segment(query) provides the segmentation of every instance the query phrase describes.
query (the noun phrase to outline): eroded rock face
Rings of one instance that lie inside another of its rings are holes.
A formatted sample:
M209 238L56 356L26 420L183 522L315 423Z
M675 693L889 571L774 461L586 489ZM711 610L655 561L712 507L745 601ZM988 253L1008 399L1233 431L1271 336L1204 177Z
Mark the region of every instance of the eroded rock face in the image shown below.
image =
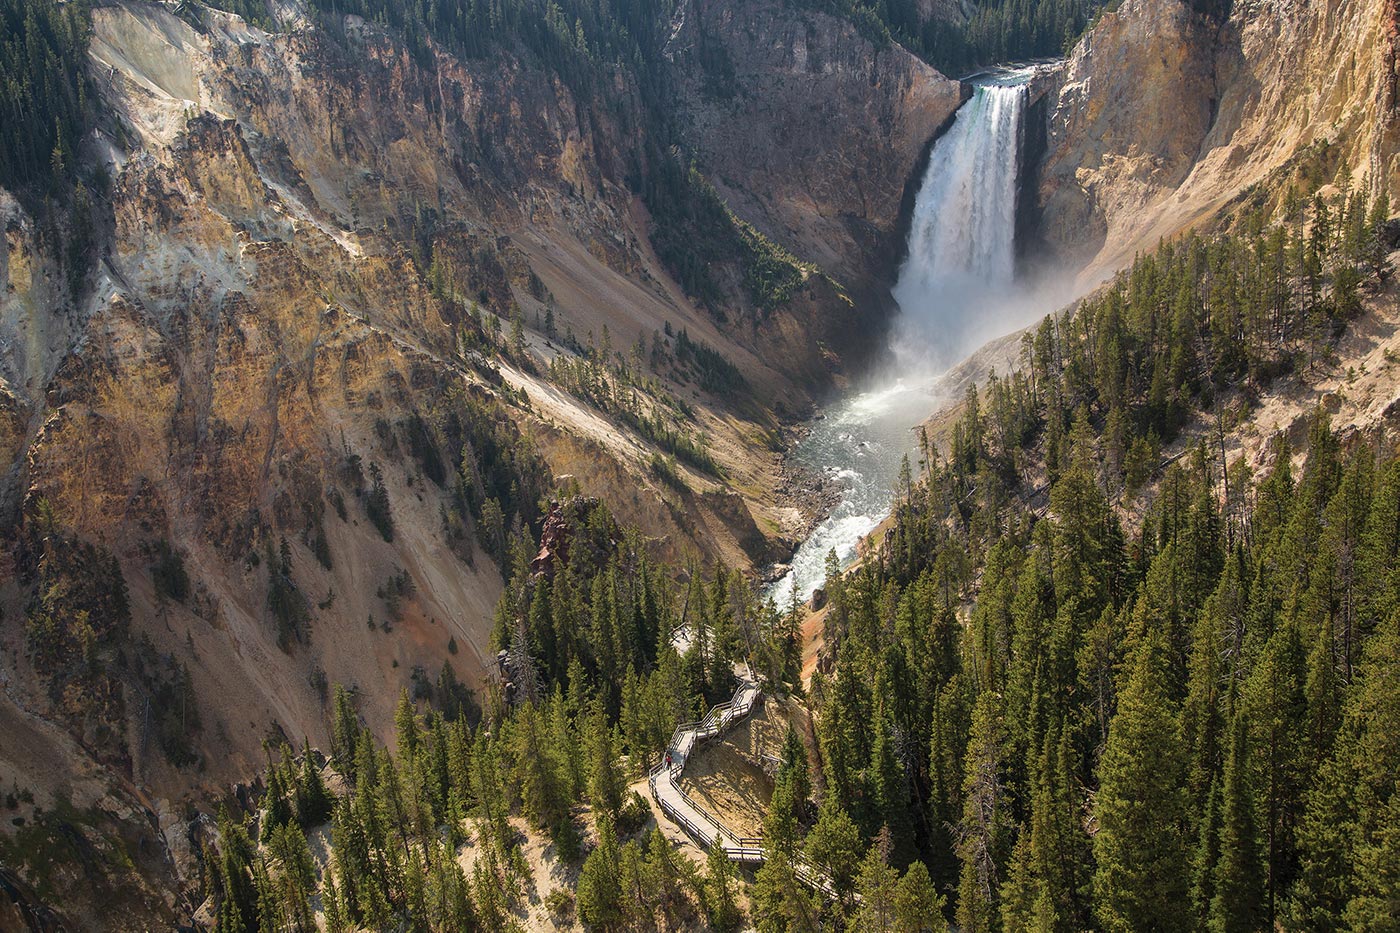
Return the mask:
M432 676L447 659L471 683L490 665L486 643L502 580L471 519L452 518L464 432L442 427L472 403L505 431L528 436L553 470L600 478L610 509L676 555L698 551L740 566L771 558L770 529L792 524L767 492L779 482L778 456L752 447L774 421L752 422L683 375L667 387L694 409L740 498L712 476L691 475L692 521L681 524L648 468L652 449L524 366L495 368L469 349L484 328L448 291L504 313L515 303L527 318L550 311L580 338L607 328L620 349L673 325L732 360L763 404L795 412L811 402L803 387L828 383L861 319L856 305L830 278L812 270L777 311L724 324L687 300L651 251L646 214L626 182L641 125L631 90L620 85L602 108L541 68L511 57L420 66L383 29L348 16L335 36L304 26L272 36L221 13L132 1L97 7L90 56L106 119L85 154L105 161L109 179L86 281L73 288L60 255L17 201L0 191L0 635L21 659L3 693L68 740L56 772L115 770L152 813L175 814L183 797L211 798L262 768L264 740L325 743L325 686L355 685L369 726L387 734L394 701L416 667ZM958 88L898 49L875 49L838 21L811 17L800 30L776 4L710 4L741 67L731 108L698 113L697 136L730 159L707 168L746 216L796 252L855 274L885 247L924 145L959 102ZM129 589L130 621L104 628L103 661L137 645L151 671L187 670L202 724L185 750L203 769L168 758L143 711L147 687L114 665L99 705L82 689L56 696L63 677L23 660L24 624L49 535ZM284 578L302 604L301 634L280 633L273 585ZM366 504L377 470L396 533L387 541ZM174 588L154 567L175 560L186 582ZM423 424L452 442L422 451ZM513 403L504 387L529 388L530 404ZM688 55L683 21L674 42L679 64ZM180 838L179 820L161 818L168 838Z
M357 685L371 726L386 730L393 699L417 666L434 673L449 659L465 681L478 681L501 577L470 527L447 528L451 482L434 482L406 448L405 424L502 393L457 345L481 332L457 305L435 297L410 251L435 238L461 272L455 288L501 310L542 292L512 234L527 228L543 242L576 245L599 275L641 275L646 261L614 151L625 137L548 75L507 61L503 68L445 60L432 81L379 29L348 21L343 43L309 30L272 37L219 13L199 12L201 29L159 4L125 3L95 9L92 59L110 134L91 143L109 169L108 214L83 288L71 289L56 245L17 201L0 191L0 631L7 654L0 708L13 702L72 740L49 773L56 782L87 765L110 769L168 812L187 794L212 796L264 767L263 740L284 736L324 743L326 684ZM30 664L25 623L44 536L90 542L130 589L130 626L96 649L114 673L94 689L62 689L67 672ZM198 769L169 760L142 710L150 691L130 671L164 657L188 671L202 726L189 732ZM280 646L269 557L282 548L303 607L305 636ZM374 528L361 501L370 464L380 468L398 534L389 543ZM187 583L176 596L161 592L152 574L153 549L162 542L180 560ZM0 776L14 777L11 758L33 752L0 742ZM412 582L392 606L381 594L393 578ZM438 451L454 473L463 451ZM49 778L24 772L26 787Z
M929 140L964 100L962 87L896 45L876 48L849 23L773 0L686 0L678 6L667 54L681 90L682 119L704 169L741 217L857 290L886 269L891 251L898 251L898 222L904 189L920 168Z
M569 549L578 525L585 523L600 503L595 497L576 496L564 501L551 501L540 535L540 545L537 553L530 563L531 574L535 580L544 579L552 580L560 568L569 561Z
M0 777L43 794L85 772L120 784L124 810L109 819L120 830L159 824L167 839L181 839L185 799L212 800L264 768L263 740L324 743L327 684L355 686L368 724L386 734L394 699L418 667L430 678L449 660L464 682L480 683L501 575L468 519L450 523L462 439L433 453L440 479L411 448L415 419L433 425L472 404L518 433L532 415L505 402L499 373L461 347L483 334L459 303L441 300L420 265L430 243L455 291L504 312L515 301L534 312L551 296L534 272L540 254L580 256L556 282L585 269L591 282L629 282L641 300L624 306L609 292L559 302L560 330L571 322L581 335L612 321L620 342L637 337L633 314L656 329L669 319L711 345L728 349L717 329L665 287L621 178L625 134L547 73L510 61L464 63L444 57L431 80L383 30L349 19L343 40L306 30L271 37L221 13L197 12L200 29L162 5L128 2L95 9L92 59L110 134L90 142L110 175L101 233L82 288L70 288L55 244L18 202L0 190L0 637L7 659L0 671ZM129 589L130 624L99 629L100 691L30 657L25 622L49 535L98 550L92 560ZM137 668L188 672L199 725L185 730L178 756L164 750ZM167 855L147 846L164 867L136 866L173 906L180 886L199 887L199 869L179 846ZM279 635L273 575L287 577L301 603L300 636ZM364 506L370 467L379 469L396 534L386 541ZM116 928L172 928L171 908L136 905ZM161 546L179 559L185 585L163 589L152 570ZM110 908L95 897L71 899L82 923ZM5 716L32 724L42 738L22 746ZM753 379L784 380L750 357L740 360ZM24 766L39 747L53 750L42 774Z
M1052 104L1041 190L1045 220L1044 237L1055 253L1085 260L1104 247L1112 220L1116 237L1123 218L1139 216L1164 191L1178 186L1191 170L1214 117L1215 93L1214 43L1218 25L1182 0L1128 0L1115 11L1105 14L1097 28L1078 44L1064 68L1061 87Z
M1068 62L1050 116L1049 149L1040 180L1044 238L1056 261L1087 265L1086 281L1106 275L1161 238L1210 219L1245 189L1296 158L1315 143L1327 141L1358 179L1367 174L1397 191L1395 12L1389 0L1334 2L1241 0L1232 6L1188 0L1128 0L1081 40Z

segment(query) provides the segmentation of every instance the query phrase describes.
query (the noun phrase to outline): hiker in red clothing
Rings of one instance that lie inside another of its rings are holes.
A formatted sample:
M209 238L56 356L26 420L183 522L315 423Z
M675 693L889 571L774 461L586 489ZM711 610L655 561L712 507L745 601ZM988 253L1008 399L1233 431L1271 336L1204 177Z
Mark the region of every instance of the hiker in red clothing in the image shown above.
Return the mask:
M668 752L666 758L666 765L669 771L672 765L672 756L670 752Z

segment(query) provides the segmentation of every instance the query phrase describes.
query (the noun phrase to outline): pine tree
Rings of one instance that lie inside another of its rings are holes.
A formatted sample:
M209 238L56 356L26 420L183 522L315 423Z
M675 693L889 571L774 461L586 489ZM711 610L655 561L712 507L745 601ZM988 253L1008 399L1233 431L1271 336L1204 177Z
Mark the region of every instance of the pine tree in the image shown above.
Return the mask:
M953 829L961 817L962 758L967 738L968 720L967 700L961 673L956 673L946 683L934 702L930 732L930 758L928 769L930 825L932 830L927 861L931 875L939 889L951 889L956 883L958 866Z
M1192 856L1190 896L1195 926L1200 929L1206 928L1215 894L1215 874L1220 855L1221 803L1221 779L1219 773L1214 773L1203 807L1197 822L1197 839Z
M349 764L353 757L360 729L358 720L349 695L342 685L337 683L333 688L332 697L333 718L331 745L332 757L339 771L349 780L353 782L354 774Z
M520 707L514 721L514 754L520 779L519 786L522 804L526 815L535 826L542 828L553 828L567 817L566 800L559 785L558 772L552 749L547 747L544 727L538 709L528 704Z
M1219 837L1219 856L1216 866L1208 922L1211 933L1243 933L1264 928L1267 924L1264 903L1265 880L1262 854L1260 850L1255 798L1251 786L1252 775L1248 758L1247 731L1238 715L1231 731L1232 735L1223 775Z
M274 831L293 819L293 812L288 797L288 791L282 765L277 765L270 770L265 798L266 808L260 827L260 838L265 842L270 840Z
M476 920L470 898L469 886L465 875L455 859L455 849L449 846L430 845L430 870L426 895L429 906L430 928L444 930L472 929Z
M596 709L589 719L588 738L588 783L589 797L595 807L614 816L621 807L626 783L617 762L612 732L601 709Z
M323 886L321 896L321 902L324 913L327 933L345 933L348 929L348 923L346 919L342 899L337 885L335 881L335 871L328 865L323 875Z
M915 860L909 867L899 882L895 894L895 930L899 933L946 933L948 928L944 913L944 899L937 891L923 862Z
M389 498L381 469L375 462L370 464L371 487L364 500L367 516L380 534L384 541L392 543L394 536L394 525Z
M274 903L282 921L275 925L280 928L301 931L315 931L316 927L310 901L315 882L315 866L308 849L306 840L299 826L294 822L289 822L274 831L268 847L271 859L276 868L271 880L275 894Z
M395 731L400 759L406 767L416 760L420 746L420 739L417 714L406 689L401 691L394 714Z
M878 844L871 847L862 863L856 885L859 905L853 921L854 929L892 933L897 929L896 905L899 875L888 863Z
M1248 743L1255 785L1259 790L1259 813L1266 854L1267 906L1265 915L1270 921L1275 916L1277 901L1296 873L1295 829L1302 812L1306 780L1303 770L1307 761L1306 661L1297 622L1286 622L1277 629L1264 647L1263 655L1246 683L1241 700L1249 730Z
M680 928L683 919L692 908L684 886L686 881L694 881L696 877L689 861L677 857L670 843L659 829L653 828L648 841L643 875L651 903L661 913L664 928Z
M819 906L815 898L797 877L792 859L781 856L767 858L756 874L754 885L750 890L753 918L759 933L818 933L821 929Z
M1379 194L1372 204L1367 220L1366 257L1372 276L1378 279L1385 279L1390 272L1387 243L1385 237L1385 226L1389 220L1390 205L1388 191L1383 185Z
M1010 838L1010 816L1001 772L1004 764L1004 726L999 698L985 691L977 699L967 752L963 790L964 808L959 830L958 853L961 865L958 893L957 926L968 933L980 933L997 930L998 893Z
M1313 781L1298 834L1301 872L1289 913L1298 927L1312 929L1392 929L1395 899L1400 887L1395 858L1400 822L1400 616L1391 616L1387 633L1375 636L1365 647L1360 677L1347 698L1342 722L1331 756Z
M226 811L221 811L218 821L220 848L218 875L219 885L222 895L217 908L215 930L219 933L252 933L258 929L257 891L252 869L255 858L254 846L243 826L232 819Z
M1100 767L1100 787L1095 806L1099 829L1093 844L1097 867L1093 885L1098 919L1107 931L1162 930L1186 929L1189 916L1180 908L1186 899L1187 858L1183 834L1187 823L1182 788L1184 756L1179 724L1172 710L1165 646L1159 633L1147 632L1139 644L1130 675L1119 702Z
M310 746L304 745L301 765L295 790L296 810L296 817L301 826L306 827L318 826L326 822L330 817L335 800L326 787L319 768L315 764Z
M1346 925L1353 930L1395 931L1400 929L1400 793L1392 792L1388 804L1382 805L1379 800L1369 801L1366 835L1357 847L1354 871L1356 890L1347 905L1343 914Z
M1330 626L1322 626L1309 657L1305 689L1308 723L1308 763L1310 772L1320 768L1329 755L1340 717L1340 702Z
M1036 907L1040 881L1036 876L1028 828L1023 826L1011 855L1007 876L999 892L1001 929L1009 931L1036 929Z
M621 927L629 929L638 929L642 927L645 918L652 914L651 892L645 875L642 852L635 841L630 841L621 847L617 871L620 896Z
M811 796L811 783L806 746L790 720L786 729L779 767L778 778L791 781L796 816L800 821L806 814L807 803Z
M598 843L584 862L579 878L577 892L579 915L583 922L592 926L608 929L621 922L623 914L623 894L620 870L621 853L611 819L600 813L597 820Z
M838 893L844 898L853 890L856 878L861 866L862 841L857 826L829 795L824 801L817 821L805 839L805 853L807 860L825 873Z
M1089 886L1092 857L1089 838L1084 831L1076 781L1078 763L1068 729L1050 729L1047 733L1032 781L1031 821L1029 839L1037 886L1035 897L1037 924L1040 929L1071 931L1085 928L1089 920L1083 893Z
M545 707L547 718L547 731L545 739L555 771L555 782L566 808L570 802L583 796L587 788L589 773L589 760L571 716L560 684L556 683L553 695ZM610 746L605 752L611 757L613 752Z
M909 787L904 768L896 756L895 739L884 702L879 702L875 716L872 755L869 771L870 794L875 818L890 831L892 848L890 859L894 864L903 865L912 860L914 853L912 825L908 817L910 810Z
M743 918L735 897L735 888L737 881L735 870L723 846L711 846L707 856L704 898L706 918L711 928L718 933L731 933L738 928Z
M764 840L765 862L757 874L751 896L754 906L754 918L761 933L814 933L819 928L817 903L798 879L793 856L799 846L799 825L796 817L795 776L791 769L785 773L780 769L764 825Z

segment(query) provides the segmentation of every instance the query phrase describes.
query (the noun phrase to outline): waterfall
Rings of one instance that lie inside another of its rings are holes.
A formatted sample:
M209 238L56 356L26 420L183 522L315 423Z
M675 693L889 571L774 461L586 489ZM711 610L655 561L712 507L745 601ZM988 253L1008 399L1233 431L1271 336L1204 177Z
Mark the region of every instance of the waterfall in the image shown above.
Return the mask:
M909 429L927 418L940 397L936 377L987 339L1012 331L1045 311L1034 302L1020 300L1014 293L1015 233L1022 122L1032 70L1009 71L980 86L959 110L950 129L934 146L915 204L908 240L908 255L893 291L900 308L893 345L898 365L889 380L828 409L795 453L800 463L842 488L841 500L798 549L786 574L768 591L779 606L808 598L824 579L827 553L834 551L843 568L855 558L859 542L889 514L905 455L913 451L914 435Z
M901 343L923 346L940 368L958 360L998 328L994 304L1008 293L1014 277L1016 217L1022 118L1028 96L1027 84L982 84L956 114L953 125L935 145L917 197L908 238L908 254L892 293L900 308Z

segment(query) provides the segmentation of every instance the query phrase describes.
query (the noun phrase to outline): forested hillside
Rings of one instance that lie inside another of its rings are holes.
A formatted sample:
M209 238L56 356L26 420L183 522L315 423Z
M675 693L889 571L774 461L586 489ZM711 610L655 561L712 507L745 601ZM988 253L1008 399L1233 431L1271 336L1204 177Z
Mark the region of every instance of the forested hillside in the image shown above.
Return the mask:
M869 3L859 0L790 0L847 16L869 35L899 42L921 55L946 74L958 77L977 67L1066 54L1099 10L1111 5L1107 0L980 0L969 5L970 15L955 13L928 15L928 5L915 0L879 0Z
M0 136L0 185L9 189L36 183L42 191L73 169L78 146L91 118L92 94L85 65L90 27L86 3L53 4L20 0L6 0L0 7L0 123L6 129Z
M836 663L812 685L820 710L820 761L834 821L844 811L868 837L884 824L894 832L896 861L921 858L956 905L949 917L963 929L1157 929L1365 928L1394 908L1393 878L1372 866L1394 861L1397 617L1400 477L1392 455L1358 438L1344 448L1318 411L1300 471L1282 440L1267 473L1252 477L1241 461L1221 463L1218 445L1279 371L1319 364L1361 293L1388 273L1380 223L1385 203L1344 195L1295 207L1288 225L1262 224L1210 242L1188 238L1143 258L1109 290L1027 336L1024 369L969 396L945 456L929 449L930 477L902 503L878 559L831 584L826 636ZM1202 410L1209 425L1164 465L1159 446ZM1126 523L1124 505L1147 502L1140 522Z
M830 662L805 694L817 713L815 742L790 733L765 827L766 862L751 885L748 918L761 931L817 930L821 922L852 930L1129 930L1382 929L1395 918L1400 712L1400 464L1359 437L1343 444L1318 411L1300 465L1282 439L1265 474L1219 460L1217 444L1281 372L1320 365L1362 300L1389 276L1385 200L1346 190L1331 198L1291 199L1285 224L1256 218L1229 236L1173 242L1141 260L1108 290L1026 336L1023 369L969 395L946 453L925 444L923 481L910 483L877 555L849 574L829 573L824 635ZM599 504L577 499L566 507L567 560L530 566L534 543L519 537L495 638L508 652L516 702L465 708L449 677L419 694L433 709L422 719L405 697L398 715L397 755L376 750L344 694L337 695L331 768L346 784L337 801L328 800L314 760L284 751L257 819L245 830L226 817L214 886L222 931L309 923L318 902L332 930L407 918L426 929L509 929L511 912L544 895L507 817L516 813L554 840L556 857L577 874L577 895L551 894L550 909L600 930L738 927L735 869L714 853L702 872L644 826L643 803L623 791L660 756L673 725L729 694L734 660L749 658L770 686L800 694L798 607L776 608L723 569L676 589ZM797 880L797 856L823 869L842 896L828 902ZM304 835L333 815L329 863L308 854ZM692 637L682 656L670 636L683 623ZM1215 427L1182 439L1187 422ZM1166 463L1161 447L1185 443Z

